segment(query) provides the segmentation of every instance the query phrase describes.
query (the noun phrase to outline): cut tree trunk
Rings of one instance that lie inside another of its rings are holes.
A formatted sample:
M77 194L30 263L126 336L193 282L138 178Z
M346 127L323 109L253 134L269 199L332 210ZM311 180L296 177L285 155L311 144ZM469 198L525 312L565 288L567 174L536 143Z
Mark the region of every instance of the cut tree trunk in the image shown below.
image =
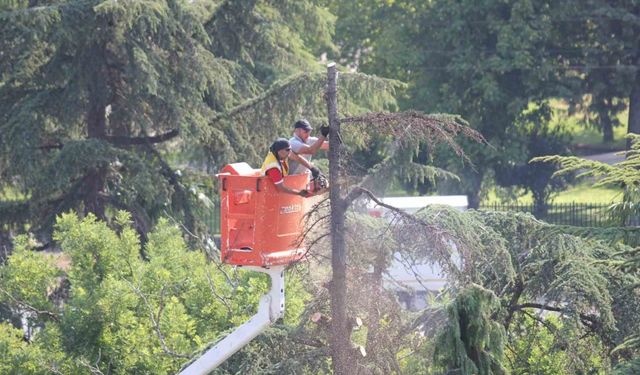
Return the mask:
M335 375L343 375L352 374L350 359L351 350L350 343L350 330L347 326L346 299L347 292L346 273L346 248L344 235L345 227L345 216L347 204L342 196L342 183L343 167L340 160L341 144L339 135L340 131L340 125L337 109L337 70L334 62L328 65L328 78L326 95L330 133L329 165L330 185L331 225L332 266L331 301L331 310L332 314L330 339L333 371Z

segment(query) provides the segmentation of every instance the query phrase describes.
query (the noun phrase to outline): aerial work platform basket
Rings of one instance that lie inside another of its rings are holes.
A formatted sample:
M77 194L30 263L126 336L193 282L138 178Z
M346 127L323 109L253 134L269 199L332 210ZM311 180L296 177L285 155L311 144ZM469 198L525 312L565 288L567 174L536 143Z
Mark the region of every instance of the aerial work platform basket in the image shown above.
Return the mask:
M221 209L221 252L222 262L234 265L267 267L279 265L286 265L301 259L306 250L302 242L303 224L303 217L305 213L305 203L303 197L291 194L279 193L271 180L262 174L260 170L251 168L247 163L235 163L226 165L217 176L219 180ZM285 176L285 185L294 189L304 189L308 182L308 176L304 174Z

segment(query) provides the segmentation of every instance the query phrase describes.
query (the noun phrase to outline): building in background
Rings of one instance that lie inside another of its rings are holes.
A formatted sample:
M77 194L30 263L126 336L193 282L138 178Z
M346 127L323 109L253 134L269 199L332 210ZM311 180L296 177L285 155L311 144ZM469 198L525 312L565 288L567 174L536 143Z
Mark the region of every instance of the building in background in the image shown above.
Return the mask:
M428 296L437 294L446 284L446 277L439 266L426 264L412 264L397 253L394 256L394 260L385 277L385 287L390 290L394 290L398 296L399 301L409 310L419 310L426 307ZM380 198L383 203L397 208L412 214L429 205L446 205L463 211L468 208L467 195L452 195L450 196L426 196L404 197L390 197ZM389 210L370 201L367 208L370 215L378 217L391 217Z

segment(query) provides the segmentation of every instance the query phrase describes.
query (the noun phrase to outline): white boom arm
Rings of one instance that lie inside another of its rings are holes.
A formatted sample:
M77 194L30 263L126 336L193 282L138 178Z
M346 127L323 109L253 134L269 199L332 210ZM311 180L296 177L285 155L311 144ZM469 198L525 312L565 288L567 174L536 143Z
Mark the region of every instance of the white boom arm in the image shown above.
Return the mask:
M285 266L279 266L268 269L257 267L244 267L254 271L270 274L271 282L271 288L268 294L262 295L259 305L257 313L246 322L239 327L179 373L179 375L203 375L207 374L220 365L233 354L249 343L253 339L267 328L271 324L284 315L285 301L284 286L284 270Z

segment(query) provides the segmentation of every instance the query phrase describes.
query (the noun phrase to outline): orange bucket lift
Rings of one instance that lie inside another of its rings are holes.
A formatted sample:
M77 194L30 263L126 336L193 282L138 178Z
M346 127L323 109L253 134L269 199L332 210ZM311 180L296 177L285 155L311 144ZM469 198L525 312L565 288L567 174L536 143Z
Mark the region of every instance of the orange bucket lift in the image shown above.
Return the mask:
M222 262L233 265L270 267L277 265L286 265L301 259L306 249L300 240L303 229L303 217L305 213L305 198L297 195L279 193L268 177L261 175L261 171L253 169L245 162L226 165L218 176L220 189L221 219L221 250ZM284 184L295 189L304 189L307 184L308 176L304 174L284 176Z
M235 163L225 166L217 176L219 180L221 209L221 257L223 263L245 267L254 271L270 274L271 286L269 293L262 296L259 304L258 311L255 315L210 349L183 368L179 375L204 375L210 372L284 315L285 300L284 287L284 271L286 266L301 259L307 250L301 240L304 227L303 218L306 211L304 198L296 195L278 192L273 182L258 169L254 169L246 163ZM304 189L308 182L308 174L284 176L286 186L296 189Z

